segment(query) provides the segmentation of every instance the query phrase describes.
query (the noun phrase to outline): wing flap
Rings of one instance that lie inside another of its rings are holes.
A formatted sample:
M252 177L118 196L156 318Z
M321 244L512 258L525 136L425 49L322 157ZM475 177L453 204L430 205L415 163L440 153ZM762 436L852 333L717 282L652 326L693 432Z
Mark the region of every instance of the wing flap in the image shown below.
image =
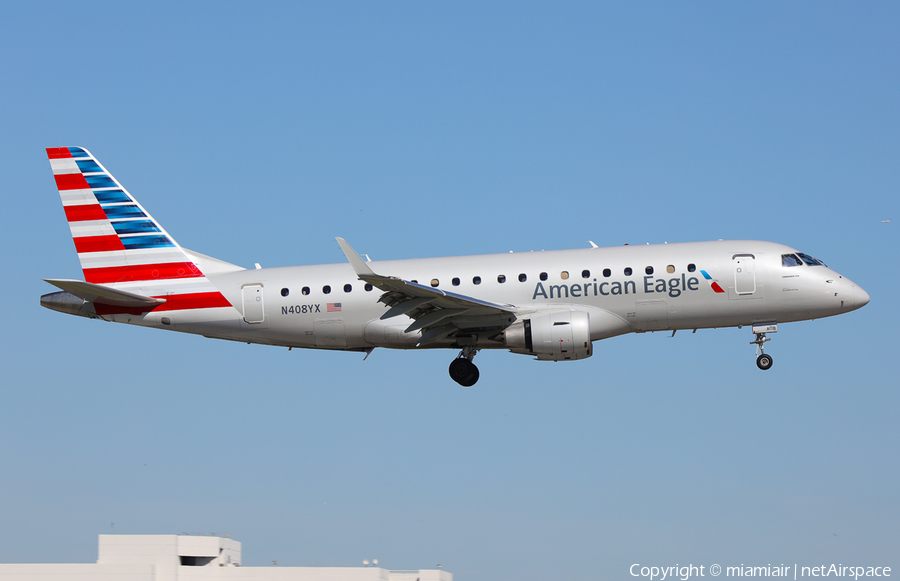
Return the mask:
M434 326L446 319L468 312L468 309L435 309L423 315L417 319L404 331L407 333Z
M407 300L394 304L391 308L380 317L381 320L384 320L405 314L430 302L432 299L425 297L420 298L415 298Z
M446 324L436 327L432 327L423 333L416 345L418 347L428 343L442 339L457 331L457 327L451 323Z

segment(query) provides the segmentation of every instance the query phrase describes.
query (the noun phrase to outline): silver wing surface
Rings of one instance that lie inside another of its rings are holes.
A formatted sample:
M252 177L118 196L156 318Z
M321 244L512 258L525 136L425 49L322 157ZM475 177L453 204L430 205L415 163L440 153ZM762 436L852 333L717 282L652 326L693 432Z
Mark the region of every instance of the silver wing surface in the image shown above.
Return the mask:
M390 308L379 318L383 320L402 315L406 315L415 321L407 327L406 332L421 330L422 334L417 346L422 345L454 335L501 331L515 321L516 307L508 304L504 305L442 290L392 276L376 274L345 240L337 237L338 242L359 279L370 284L384 292L378 300Z

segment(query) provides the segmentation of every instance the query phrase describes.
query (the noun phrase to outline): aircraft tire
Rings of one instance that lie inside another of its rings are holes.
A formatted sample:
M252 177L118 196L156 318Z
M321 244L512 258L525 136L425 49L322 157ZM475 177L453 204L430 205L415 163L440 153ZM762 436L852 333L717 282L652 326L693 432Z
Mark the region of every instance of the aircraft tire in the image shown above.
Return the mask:
M757 366L762 370L767 370L771 368L773 364L773 359L771 355L765 354L761 354L757 359Z
M464 387L470 387L474 385L478 380L480 376L479 370L475 365L470 363L471 368L471 372L464 380L460 382L460 385Z
M476 366L470 360L463 358L457 358L451 362L449 369L449 373L452 379L463 387L470 387L476 383L480 375Z

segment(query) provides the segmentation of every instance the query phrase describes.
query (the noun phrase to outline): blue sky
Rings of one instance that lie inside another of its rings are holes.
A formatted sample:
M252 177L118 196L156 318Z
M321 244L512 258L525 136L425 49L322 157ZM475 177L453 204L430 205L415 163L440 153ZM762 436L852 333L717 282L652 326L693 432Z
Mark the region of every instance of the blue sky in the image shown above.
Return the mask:
M629 565L850 564L897 567L900 468L896 358L900 160L900 8L889 2L635 3L169 3L34 2L0 6L0 100L7 209L2 215L7 304L0 434L0 562L91 562L99 533L227 532L244 543L244 564L351 566L376 557L387 568L429 568L439 563L462 579L627 578ZM344 261L334 235L376 259L581 247L734 238L774 239L818 257L868 290L873 301L861 311L826 320L783 325L766 349L776 358L772 371L759 372L746 328L622 337L596 344L592 359L550 364L503 352L481 352L479 385L463 390L446 376L451 352L344 354L249 346L68 317L39 307L39 295L55 290L41 280L82 276L43 148L87 146L183 246L247 267Z

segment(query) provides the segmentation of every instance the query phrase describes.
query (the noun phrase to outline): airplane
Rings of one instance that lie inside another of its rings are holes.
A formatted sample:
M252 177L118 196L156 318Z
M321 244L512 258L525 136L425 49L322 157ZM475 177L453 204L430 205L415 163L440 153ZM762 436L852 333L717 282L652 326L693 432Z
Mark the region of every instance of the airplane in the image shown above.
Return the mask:
M450 377L465 388L474 385L481 375L472 360L481 349L504 349L543 361L575 361L593 356L593 342L625 334L750 326L759 369L769 370L774 360L763 348L780 324L838 315L865 306L871 299L864 289L811 256L779 243L749 240L731 240L608 247L517 253L378 261L364 260L342 237L336 239L348 262L335 264L246 269L182 247L92 155L82 147L47 148L47 153L85 279L44 279L61 290L41 296L43 307L72 315L201 335L206 337L276 346L361 352L367 358L375 348L408 349L442 348L460 350L449 366Z

